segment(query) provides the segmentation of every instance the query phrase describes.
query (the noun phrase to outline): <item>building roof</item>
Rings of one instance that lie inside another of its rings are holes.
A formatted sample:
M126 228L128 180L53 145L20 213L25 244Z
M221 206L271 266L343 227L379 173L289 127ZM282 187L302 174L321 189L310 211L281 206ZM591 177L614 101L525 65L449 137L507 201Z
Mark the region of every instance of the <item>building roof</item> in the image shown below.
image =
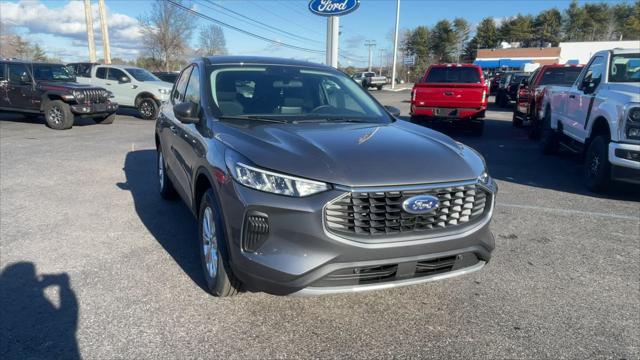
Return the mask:
M559 58L561 49L558 47L549 47L547 48L517 48L495 49L479 49L477 55L477 59L511 58L526 58L530 59L541 58Z

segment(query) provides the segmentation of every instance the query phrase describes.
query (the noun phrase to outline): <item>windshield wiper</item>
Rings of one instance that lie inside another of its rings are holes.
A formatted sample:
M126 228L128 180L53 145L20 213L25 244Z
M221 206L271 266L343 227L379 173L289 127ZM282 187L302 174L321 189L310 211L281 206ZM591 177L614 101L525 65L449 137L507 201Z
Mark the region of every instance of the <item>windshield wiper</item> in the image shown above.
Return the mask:
M285 120L281 119L272 117L264 116L249 115L245 116L223 116L225 115L218 117L218 119L223 120L251 120L267 122L278 123L289 123Z
M341 117L335 116L337 117L315 117L298 120L293 121L296 123L319 122L334 122L357 123L373 123L374 121L359 118Z

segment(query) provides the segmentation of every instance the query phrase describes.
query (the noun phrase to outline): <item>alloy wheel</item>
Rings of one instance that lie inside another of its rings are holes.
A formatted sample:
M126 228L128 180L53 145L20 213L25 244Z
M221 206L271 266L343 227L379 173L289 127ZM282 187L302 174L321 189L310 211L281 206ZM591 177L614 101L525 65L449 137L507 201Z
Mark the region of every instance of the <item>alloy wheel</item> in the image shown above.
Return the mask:
M62 123L64 116L62 110L57 106L53 106L49 111L49 118L54 124L58 125Z
M206 270L208 275L211 279L215 279L217 275L218 259L217 239L215 223L213 211L210 207L206 207L202 219L202 234L203 240L202 244Z
M164 160L162 152L158 152L158 172L160 188L161 190L164 189Z

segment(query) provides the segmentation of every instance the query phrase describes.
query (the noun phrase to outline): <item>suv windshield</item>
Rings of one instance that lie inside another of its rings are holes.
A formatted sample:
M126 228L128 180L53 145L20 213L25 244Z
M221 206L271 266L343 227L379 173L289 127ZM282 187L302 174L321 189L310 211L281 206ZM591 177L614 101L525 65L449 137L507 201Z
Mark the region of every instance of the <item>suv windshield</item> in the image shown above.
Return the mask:
M434 67L429 71L425 80L426 83L480 83L480 74L477 68L469 67Z
M161 81L161 80L147 70L138 68L126 68L125 70L133 77L138 81Z
M539 85L562 85L569 86L573 84L583 69L583 67L553 67L545 70L540 80Z
M640 82L640 53L635 53L633 54L617 54L612 57L609 73L609 82Z
M257 65L240 67L210 67L210 77L213 101L223 116L230 117L276 117L283 120L310 121L347 121L387 123L391 120L388 114L356 83L343 74L316 69L285 66L272 66Z
M33 74L35 79L41 81L75 81L74 77L66 66L59 64L33 64Z

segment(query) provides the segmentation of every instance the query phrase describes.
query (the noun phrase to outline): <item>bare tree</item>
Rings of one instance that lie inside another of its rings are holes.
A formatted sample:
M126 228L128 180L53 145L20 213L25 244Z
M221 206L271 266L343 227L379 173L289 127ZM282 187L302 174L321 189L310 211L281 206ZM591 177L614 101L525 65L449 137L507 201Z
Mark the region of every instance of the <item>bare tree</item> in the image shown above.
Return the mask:
M168 71L172 68L179 66L184 60L184 56L188 49L188 42L192 35L195 27L195 22L188 13L181 9L166 1L159 0L152 4L151 10L148 16L140 17L139 20L143 41L145 45L146 56L158 60L164 70Z
M227 53L225 36L224 35L223 29L219 26L212 24L207 26L203 26L200 30L199 35L199 48L197 52L202 56L219 55L226 55Z

